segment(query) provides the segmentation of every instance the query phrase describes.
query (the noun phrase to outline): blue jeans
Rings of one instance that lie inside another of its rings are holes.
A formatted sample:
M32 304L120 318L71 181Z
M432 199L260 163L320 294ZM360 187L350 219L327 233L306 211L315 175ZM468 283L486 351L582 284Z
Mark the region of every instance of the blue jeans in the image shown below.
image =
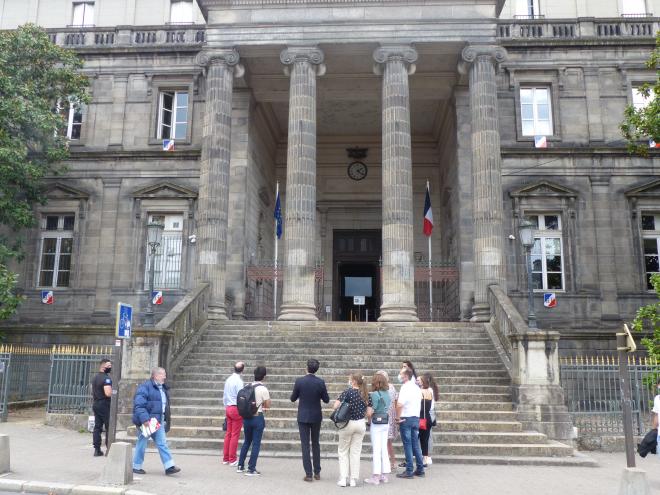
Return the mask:
M238 462L239 467L244 467L245 460L247 456L248 450L252 447L250 458L248 465L248 470L253 472L256 468L256 465L260 450L260 446L264 429L265 429L265 420L263 415L259 414L251 418L243 419L244 440L242 445Z
M165 425L163 424L161 428L154 433L151 437L154 441L158 449L161 460L165 469L167 469L175 465L170 452L167 442L165 430ZM133 469L142 469L145 452L149 438L145 438L140 432L139 427L137 434L138 436L133 459Z
M417 473L424 473L423 460L419 437L419 417L405 417L404 420L400 425L400 433L403 445L406 461L406 474L413 474L413 454L415 459Z

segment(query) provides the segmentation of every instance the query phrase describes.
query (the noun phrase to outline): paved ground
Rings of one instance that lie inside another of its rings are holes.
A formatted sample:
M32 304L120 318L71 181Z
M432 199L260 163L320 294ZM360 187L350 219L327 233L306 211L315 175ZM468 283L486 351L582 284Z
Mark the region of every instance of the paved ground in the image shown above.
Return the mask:
M515 466L432 465L425 479L395 480L387 486L372 487L367 486L362 489L389 494L434 494L450 495L484 493L492 494L525 495L563 494L598 495L617 494L622 469L625 465L625 456L621 454L593 454L600 464L598 468ZM345 490L334 485L338 475L337 460L324 461L321 482L303 483L300 460L261 458L257 467L262 473L261 478L248 478L221 464L216 456L175 455L175 461L183 470L178 476L165 477L157 453L148 453L145 465L146 475L136 477L132 488L159 495L192 494L216 494L230 490L268 491L270 495L288 495L294 493L338 493ZM106 458L92 458L91 434L44 426L38 414L28 412L12 416L9 423L0 424L0 433L10 434L12 473L3 477L35 481L54 481L79 484L95 484L102 471ZM646 470L652 493L660 493L660 459L651 455L645 459L638 458L638 467ZM369 463L362 462L362 477L369 474Z

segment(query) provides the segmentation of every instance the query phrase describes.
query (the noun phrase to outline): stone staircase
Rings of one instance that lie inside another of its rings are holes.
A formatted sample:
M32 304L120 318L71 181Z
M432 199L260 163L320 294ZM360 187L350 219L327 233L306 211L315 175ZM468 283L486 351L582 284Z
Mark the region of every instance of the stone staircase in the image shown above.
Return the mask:
M324 418L329 417L333 401L345 387L349 371L358 370L368 377L381 368L395 378L404 358L411 360L419 373L429 371L437 378L440 388L436 409L438 413L432 456L437 462L544 464L591 464L591 460L576 453L572 447L550 440L541 433L523 430L513 411L510 378L483 326L468 323L384 325L375 323L298 323L238 322L213 322L171 379L172 425L167 440L173 449L218 454L222 447L224 414L222 396L224 381L238 359L246 362L245 381L250 380L255 365L267 366L268 374L265 382L271 393L272 409L267 412L261 456L299 457L299 440L296 419L296 406L289 399L295 378L305 373L305 362L310 357L316 357L322 363L318 375L326 381L331 401L324 409ZM324 420L321 435L322 456L335 457L337 450L337 432L330 420ZM367 433L363 453L368 458L371 450ZM133 432L122 437L133 439Z

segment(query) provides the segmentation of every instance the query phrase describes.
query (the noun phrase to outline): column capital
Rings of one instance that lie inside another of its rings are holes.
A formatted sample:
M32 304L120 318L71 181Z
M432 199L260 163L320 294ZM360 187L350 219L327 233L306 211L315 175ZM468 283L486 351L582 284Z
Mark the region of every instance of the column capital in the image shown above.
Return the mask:
M505 61L508 55L506 50L504 47L497 45L468 45L462 50L461 57L459 64L459 72L462 74L467 74L470 65L476 61L478 57L483 56L490 57L495 64L499 64Z
M296 62L305 62L317 66L317 75L321 76L325 73L324 54L322 50L315 46L289 46L280 52L280 62L286 66L292 65ZM285 66L284 71L287 76L290 73L289 68Z
M382 45L373 52L373 58L375 62L374 71L377 75L382 75L382 66L388 62L398 60L404 62L408 67L408 74L410 75L414 74L416 68L415 63L418 58L418 54L414 47L410 45Z
M223 48L207 49L199 52L195 58L195 63L205 68L207 68L213 65L223 64L230 68L234 69L236 77L241 77L244 72L243 65L239 64L240 56L237 50L233 48Z

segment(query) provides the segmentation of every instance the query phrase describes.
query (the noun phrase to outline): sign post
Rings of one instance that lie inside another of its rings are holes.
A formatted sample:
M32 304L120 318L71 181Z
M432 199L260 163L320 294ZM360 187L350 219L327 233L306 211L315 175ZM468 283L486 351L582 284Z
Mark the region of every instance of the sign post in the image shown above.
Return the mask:
M112 356L113 368L115 370L111 400L110 411L109 429L107 433L108 437L108 448L106 452L107 456L111 446L116 440L119 383L121 379L123 346L123 341L131 338L132 332L132 319L133 309L131 305L119 302L117 306L115 329L115 336L116 338Z
M361 308L365 303L365 296L354 296L353 299L353 304L357 306L358 306L358 321L361 321Z

